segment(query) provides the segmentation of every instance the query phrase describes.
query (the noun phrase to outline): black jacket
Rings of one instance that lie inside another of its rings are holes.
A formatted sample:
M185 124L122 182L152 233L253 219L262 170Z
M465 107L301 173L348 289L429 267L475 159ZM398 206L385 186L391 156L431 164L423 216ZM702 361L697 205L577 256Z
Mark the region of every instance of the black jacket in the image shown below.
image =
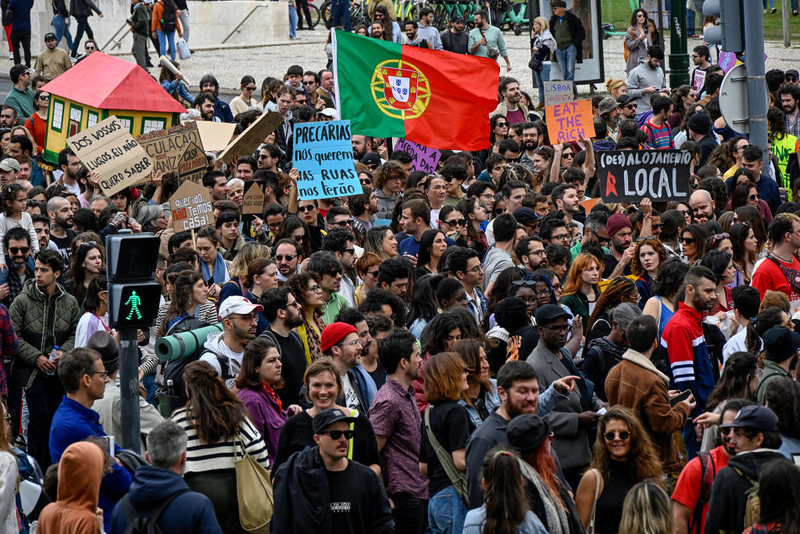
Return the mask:
M565 11L565 16L572 34L573 38L572 44L577 48L577 63L582 63L583 59L582 55L583 42L586 37L586 32L579 18L573 13L569 11ZM558 21L559 17L553 15L550 20L550 29L555 36L554 27Z
M777 460L788 461L781 453L773 449L759 449L738 454L730 459L728 465L717 473L712 487L705 527L705 534L716 534L723 531L739 533L749 525L744 525L744 521L747 499L746 493L759 478L760 471L767 463ZM738 473L736 469L742 472L749 480Z
M92 10L98 14L102 13L95 3L91 0L71 0L69 10L72 16L77 17L88 17L92 16Z

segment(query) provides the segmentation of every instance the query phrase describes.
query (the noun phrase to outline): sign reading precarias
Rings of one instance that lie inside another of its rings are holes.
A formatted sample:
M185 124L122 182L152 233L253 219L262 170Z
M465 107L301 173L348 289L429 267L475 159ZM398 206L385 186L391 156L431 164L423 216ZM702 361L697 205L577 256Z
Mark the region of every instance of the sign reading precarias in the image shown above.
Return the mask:
M297 184L299 200L305 200L353 195L362 193L362 188L355 172L352 147L350 120L319 122L296 124L294 128L294 141L293 164L300 174Z

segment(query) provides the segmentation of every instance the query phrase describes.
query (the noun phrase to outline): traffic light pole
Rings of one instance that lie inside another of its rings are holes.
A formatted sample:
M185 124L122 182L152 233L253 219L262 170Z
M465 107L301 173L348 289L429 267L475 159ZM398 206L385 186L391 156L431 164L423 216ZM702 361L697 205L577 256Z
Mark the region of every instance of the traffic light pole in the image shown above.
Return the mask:
M139 359L137 336L137 329L131 328L124 328L119 331L120 343L120 368L119 372L121 404L122 440L122 447L141 454L140 440L141 436L139 398L139 379L138 375Z
M670 87L676 87L689 83L689 57L687 48L687 29L686 31L687 19L686 2L673 0L670 5L671 11L671 32L669 61L670 73Z
M767 114L769 101L765 76L763 15L761 3L750 0L743 2L743 15L745 39L745 62L747 74L749 129L750 142L762 148L764 165L767 166L769 162Z

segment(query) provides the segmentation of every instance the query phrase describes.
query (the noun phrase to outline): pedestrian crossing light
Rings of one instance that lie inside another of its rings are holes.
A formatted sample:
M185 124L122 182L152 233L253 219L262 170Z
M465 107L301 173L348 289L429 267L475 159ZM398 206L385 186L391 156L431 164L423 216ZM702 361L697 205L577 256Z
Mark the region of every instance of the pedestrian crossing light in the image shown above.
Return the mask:
M724 51L740 54L745 51L745 38L742 0L705 0L702 7L702 11L705 16L719 18L720 22L719 26L713 26L704 30L703 39L707 44L720 45Z
M160 239L151 233L131 234L116 234L107 238L106 259L108 283L108 307L111 326L118 329L146 328L152 325L157 315L160 303L161 287L155 280L155 271L159 254Z

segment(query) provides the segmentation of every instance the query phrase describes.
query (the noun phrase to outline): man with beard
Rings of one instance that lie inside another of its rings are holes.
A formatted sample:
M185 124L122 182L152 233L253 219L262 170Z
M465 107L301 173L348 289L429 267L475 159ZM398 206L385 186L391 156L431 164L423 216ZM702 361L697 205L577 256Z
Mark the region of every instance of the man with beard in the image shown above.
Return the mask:
M537 371L530 365L520 360L512 360L504 364L497 373L497 392L500 399L500 406L486 418L469 439L466 450L466 461L470 507L479 507L483 502L484 491L481 482L483 461L487 452L497 445L507 443L506 431L509 423L514 417L524 414L538 414L545 417L561 401L566 400L575 387L577 376L569 376L555 381L540 395L540 383Z
M303 258L302 257L300 245L292 239L288 238L284 238L277 242L275 249L275 258L278 269L278 278L281 283L285 283L287 279L293 275L298 273L298 267Z
M450 28L441 32L440 37L442 44L444 50L465 55L468 53L468 47L469 35L464 32L465 24L464 19L461 15L457 14L450 19Z
M608 279L620 276L626 276L631 274L630 269L630 262L634 253L634 247L632 241L632 232L633 226L627 216L621 213L615 213L609 217L606 226L608 237L611 242L611 251L604 256L604 265L603 278Z
M558 185L553 191L551 197L557 209L563 212L565 221L568 225L577 225L579 234L583 232L583 224L573 218L579 213L581 207L576 186L572 184L565 184Z
M0 112L0 128L6 128L10 129L17 125L18 118L17 112L15 108L9 105L5 105Z
M715 202L709 192L702 189L700 189L693 192L690 197L689 203L694 213L695 222L698 224L703 224L708 221L716 221L715 206Z
M589 392L582 374L576 368L569 350L565 349L567 334L571 327L568 323L568 313L558 305L548 304L536 309L535 317L540 340L536 347L527 359L527 363L533 366L538 374L542 386L549 386L559 379L580 377L576 388L570 389L569 398L560 403L549 416L549 422L555 437L552 447L557 454L564 471L564 477L572 488L577 488L582 474L588 466L592 457L589 442L589 431L595 427L600 415L596 411L602 403L593 392Z
M535 172L535 167L533 163L533 157L539 146L540 137L543 132L544 122L540 121L539 123L526 122L523 126L522 133L522 145L523 151L518 163L532 172Z
M32 257L31 250L31 238L29 232L19 226L11 229L5 234L3 243L6 253L5 262L9 270L6 283L0 286L0 299L7 308L21 292L25 281L34 277L34 269L28 265L28 260Z
M605 253L609 255L610 251L608 247L610 240L607 228L609 217L608 213L601 211L592 211L587 215L582 240L570 249L571 256L573 260L582 252L584 246L595 244L602 246Z
M786 132L796 137L800 137L800 110L797 105L800 101L800 86L794 83L785 83L779 88L777 96L780 100L781 107L785 114Z
M800 347L800 335L792 330L785 326L775 326L766 331L763 337L765 348L765 355L766 361L762 376L755 393L758 403L764 405L769 385L776 378L786 377L793 380L792 372L796 366Z
M515 246L515 254L520 263L516 266L525 270L527 275L532 275L538 268L546 266L545 246L543 241L538 235L533 235L520 240ZM515 216L519 222L519 217ZM531 208L523 208L527 210Z
M404 45L422 48L433 49L432 44L425 38L418 34L418 23L414 20L409 20L404 23L404 28L406 36L404 40Z
M286 385L276 391L284 405L298 404L300 400L300 391L303 384L303 376L307 365L303 343L300 337L293 329L299 326L303 323L300 304L291 292L288 286L266 290L260 298L264 309L263 313L269 324L268 328L260 335L273 341L280 350L282 367L281 375Z
M353 135L351 141L354 161L355 160L360 162L367 153L372 151L372 137L361 135Z
M598 105L598 114L604 123L609 137L612 141L616 142L618 138L617 133L617 127L621 111L620 105L618 101L609 96L602 99Z
M212 97L214 105L213 116L216 117L215 122L233 122L233 115L228 104L218 98L219 87L219 83L213 75L209 74L203 76L200 82L201 94L208 94ZM212 119L203 119L207 121Z
M51 226L50 231L50 241L55 244L59 252L64 258L65 264L69 264L71 253L71 244L77 233L71 229L73 226L73 211L69 202L64 197L54 197L47 202L47 208L50 219Z
M717 428L719 446L706 453L701 453L695 458L688 462L681 472L672 496L672 513L675 524L674 532L684 534L705 532L705 519L707 515L710 495L713 481L719 471L728 465L729 460L736 455L735 444L733 440L734 433L728 429ZM739 410L754 403L743 399L732 399L727 401L719 420L722 425L727 425L733 422ZM707 472L711 472L709 478L703 477Z
M79 185L77 176L81 169L82 165L80 160L70 148L65 148L58 154L58 163L63 173L59 181L67 190L77 196L81 194L81 190Z
M716 383L707 345L703 334L702 321L704 316L714 305L717 299L715 274L708 268L697 266L689 270L685 279L685 297L663 331L661 341L661 358L670 364L672 375L672 389L691 390L697 404L683 430L683 436L689 457L693 458L700 447L691 418L702 414L705 410L707 400Z
M509 125L527 122L528 111L522 102L522 94L517 80L510 77L506 77L499 83L499 90L502 98L496 109L494 110L493 114L500 114L506 116Z
M797 285L791 273L800 271L800 262L795 255L795 250L800 248L800 218L793 214L782 213L776 216L769 228L769 237L773 245L772 253L768 255L767 260L760 263L753 273L752 284L759 292L763 299L767 290L779 291L785 294L789 300L791 306L795 306L800 297L796 289Z
M621 121L627 119L635 119L636 115L636 105L635 98L627 94L619 95L616 100L619 105L619 115L617 123L617 129Z
M214 99L213 95L206 93L202 93L196 97L193 102L193 107L200 112L201 120L213 122L221 122L214 112Z
M206 173L203 177L203 185L207 187L212 203L216 201L227 199L227 181L224 173L219 170L213 170Z
M320 343L323 355L331 358L342 379L342 390L336 403L366 414L377 392L374 381L367 372L358 366L361 356L363 346L357 330L353 325L341 322L332 322L321 332Z
M372 38L380 40L387 40L385 32L384 23L378 20L372 22L369 34Z
M636 100L637 106L636 113L637 117L651 109L651 98L654 93L660 92L667 96L669 91L664 72L660 65L664 58L664 53L661 47L657 45L648 47L646 61L631 70L627 79L628 94Z
M334 318L334 322L340 322L352 325L356 328L362 346L361 357L359 360L359 366L362 365L363 356L369 353L372 348L373 340L369 326L363 314L357 308L346 308ZM378 389L385 383L386 373L378 360L377 367L378 372L369 372ZM367 370L360 366L359 371L365 371Z
M239 371L243 356L244 348L251 340L255 338L258 320L254 312L263 312L263 307L259 304L254 304L244 297L235 295L227 298L220 306L219 315L223 328L223 333L215 335L210 335L204 345L204 350L199 359L208 363L214 368L229 388L233 389L235 378Z
M419 472L418 453L421 441L421 418L416 404L412 381L419 379L421 359L416 339L408 330L393 327L378 347L380 363L388 374L385 383L378 391L369 411L370 422L375 432L384 467L387 493L394 505L395 533L417 533L421 531L425 509L424 502L428 496L426 477Z

